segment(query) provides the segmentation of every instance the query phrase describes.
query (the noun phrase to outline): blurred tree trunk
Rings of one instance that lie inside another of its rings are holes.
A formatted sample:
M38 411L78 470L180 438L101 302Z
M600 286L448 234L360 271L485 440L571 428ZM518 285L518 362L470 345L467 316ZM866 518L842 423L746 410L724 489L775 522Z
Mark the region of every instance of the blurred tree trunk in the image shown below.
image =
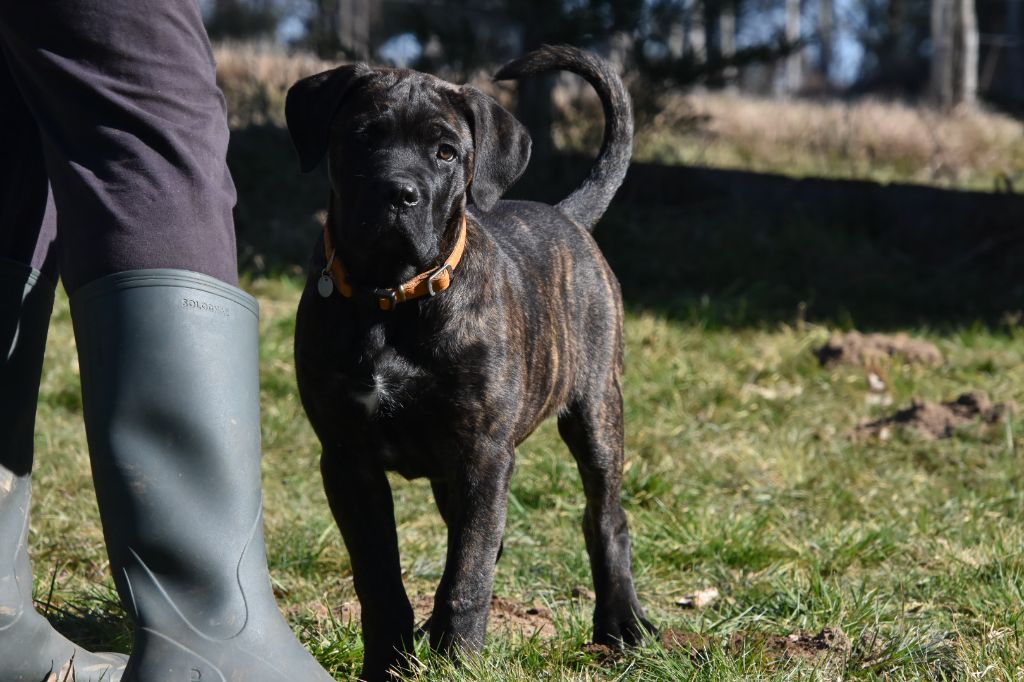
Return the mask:
M799 41L801 36L801 0L786 0L786 17L785 34L787 43L793 44ZM786 59L786 80L785 89L788 94L796 93L802 85L802 64L801 51L795 51Z
M552 130L554 115L553 94L556 77L549 75L534 76L518 81L518 95L516 116L529 130L532 138L531 165L546 164L551 160L554 152ZM524 53L539 47L544 43L543 28L534 23L526 22L523 27L523 49Z
M1024 99L1024 24L1024 13L1022 7L1024 0L1007 0L1006 11L1006 31L1011 42L1009 53L1009 72L1010 76L1009 92L1011 97L1018 100Z
M818 30L819 38L819 62L818 66L822 77L826 84L830 83L830 74L833 62L834 40L834 0L820 0L819 5Z
M669 55L673 60L682 59L685 53L687 45L686 28L684 21L678 18L671 23L668 32L667 46Z
M339 49L338 41L340 33L338 22L340 14L336 0L312 0L312 8L307 22L308 40L314 51L321 57L332 58L336 56Z
M688 7L684 18L686 25L686 51L691 54L694 61L699 64L705 63L707 59L705 24L704 20L705 14L702 0L692 0Z
M359 60L368 60L371 55L371 0L338 0L338 41L342 50L346 56Z
M957 45L958 60L956 67L959 102L971 106L976 105L978 82L979 47L979 36L975 0L959 0L959 19L957 35L959 39Z
M948 109L961 104L971 106L976 102L979 40L974 0L932 0L931 15L931 32L933 49L930 86L933 99L943 108Z
M704 41L707 64L720 64L722 56L720 27L721 21L722 0L703 0L704 17L703 15ZM720 87L722 83L722 74L716 70L708 74L708 84L714 87Z
M735 58L736 50L737 22L737 9L735 0L727 0L722 7L719 19L719 35L721 59L728 64ZM725 86L730 87L735 84L739 69L734 65L728 65L722 71L722 80Z
M932 53L930 75L930 88L933 99L943 107L951 107L953 102L953 40L954 24L953 12L955 0L932 0L931 11L931 31Z

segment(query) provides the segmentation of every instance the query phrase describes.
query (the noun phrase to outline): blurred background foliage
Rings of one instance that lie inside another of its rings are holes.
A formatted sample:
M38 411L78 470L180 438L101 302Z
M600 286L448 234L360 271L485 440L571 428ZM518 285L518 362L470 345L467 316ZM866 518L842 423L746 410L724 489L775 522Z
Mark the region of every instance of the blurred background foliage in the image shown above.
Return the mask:
M746 325L806 316L848 326L918 324L940 327L975 320L994 325L1021 318L1024 283L1016 274L1024 257L1024 126L1022 122L1024 0L541 0L457 2L442 0L207 0L204 6L233 131L229 160L239 193L236 216L242 265L254 275L303 271L326 201L326 177L322 169L311 178L299 176L284 123L283 104L287 88L299 78L353 60L421 69L486 90L527 124L535 143L530 169L509 196L557 202L581 180L599 144L604 121L591 89L571 75L496 84L490 77L501 63L541 43L571 43L593 50L613 62L630 88L637 120L633 171L596 235L620 278L628 304L686 317L713 301L723 324Z

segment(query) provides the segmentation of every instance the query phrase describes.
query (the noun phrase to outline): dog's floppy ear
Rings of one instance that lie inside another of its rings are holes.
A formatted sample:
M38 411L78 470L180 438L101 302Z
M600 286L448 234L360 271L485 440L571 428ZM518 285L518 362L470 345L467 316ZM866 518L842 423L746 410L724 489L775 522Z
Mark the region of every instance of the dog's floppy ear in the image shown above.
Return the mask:
M331 123L344 98L358 79L372 71L367 65L359 63L340 67L304 78L291 86L286 96L285 111L287 126L294 146L298 153L302 172L308 172L317 166L326 153Z
M532 141L526 128L511 114L490 97L472 86L464 86L463 90L474 143L474 167L469 193L473 203L485 212L490 210L498 200L524 172L529 160Z

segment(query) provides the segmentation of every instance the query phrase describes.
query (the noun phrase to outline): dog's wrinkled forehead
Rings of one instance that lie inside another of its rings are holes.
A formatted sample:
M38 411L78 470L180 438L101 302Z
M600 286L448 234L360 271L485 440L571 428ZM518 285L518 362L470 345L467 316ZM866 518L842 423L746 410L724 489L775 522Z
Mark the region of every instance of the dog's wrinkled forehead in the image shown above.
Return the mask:
M442 126L468 142L472 141L471 131L465 116L464 96L458 87L431 75L413 71L392 69L379 69L366 76L338 110L332 122L332 136L338 134L372 132L383 138L387 134L397 131L420 132L425 128Z

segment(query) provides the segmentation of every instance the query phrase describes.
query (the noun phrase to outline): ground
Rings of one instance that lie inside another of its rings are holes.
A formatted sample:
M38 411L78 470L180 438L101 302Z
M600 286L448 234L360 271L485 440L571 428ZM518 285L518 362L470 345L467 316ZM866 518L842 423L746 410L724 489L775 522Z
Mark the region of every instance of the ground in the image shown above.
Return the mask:
M1024 433L1014 415L996 422L969 421L946 438L922 439L912 431L897 431L890 439L858 438L854 432L861 421L892 414L918 398L939 402L976 389L999 401L1024 402L1024 327L966 328L938 333L916 328L911 334L934 343L944 359L938 365L898 355L876 360L873 369L843 362L823 366L814 352L829 340L830 328L802 322L748 328L720 327L699 318L682 321L635 309L627 317L627 463L625 501L633 533L638 590L663 635L634 650L619 652L588 646L590 610L588 568L579 523L583 500L575 466L549 423L522 446L513 483L504 554L497 573L498 619L484 656L455 672L422 650L423 664L415 680L625 679L922 679L1016 679L1023 673L1021 590L1024 586L1021 453ZM315 439L302 414L294 386L291 352L298 281L278 277L245 284L262 301L262 393L267 537L276 593L297 632L338 679L350 679L358 667L360 648L348 560L320 489ZM32 542L37 597L61 627L93 643L125 649L127 632L113 599L89 477L67 301L60 298L51 334L40 408ZM443 563L444 532L425 483L393 480L407 586L423 618ZM683 608L684 597L712 587L720 594L701 608ZM886 401L880 400L876 373L884 374Z

